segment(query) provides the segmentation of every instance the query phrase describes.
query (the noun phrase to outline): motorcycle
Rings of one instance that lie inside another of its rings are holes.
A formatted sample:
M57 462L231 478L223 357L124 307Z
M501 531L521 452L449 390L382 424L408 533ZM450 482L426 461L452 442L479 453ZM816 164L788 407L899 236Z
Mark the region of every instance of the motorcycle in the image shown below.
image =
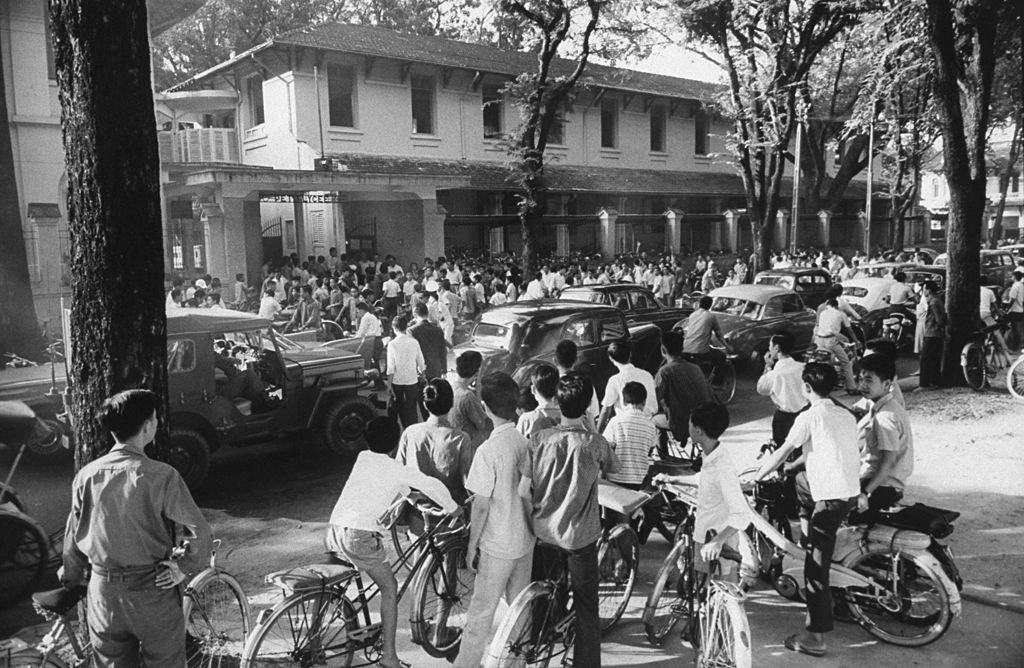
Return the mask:
M896 345L898 350L913 348L916 324L916 316L914 312L902 307L893 307L891 311L882 318L879 324L880 336Z
M819 348L813 343L805 354L805 362L816 362L830 365L835 369L837 376L837 384L836 389L843 387L845 375L843 368L834 354L830 351ZM860 359L863 355L865 339L862 329L858 324L853 324L851 328L855 336L852 341L845 337L840 337L840 345L854 366L855 370Z

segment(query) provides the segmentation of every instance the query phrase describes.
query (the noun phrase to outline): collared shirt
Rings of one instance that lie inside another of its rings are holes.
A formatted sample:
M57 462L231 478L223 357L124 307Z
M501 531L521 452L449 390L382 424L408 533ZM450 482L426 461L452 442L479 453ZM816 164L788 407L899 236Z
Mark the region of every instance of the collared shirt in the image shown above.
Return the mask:
M712 394L706 378L698 366L685 360L673 360L660 368L655 377L656 395L659 403L664 405L673 434L680 442L685 443L689 436L688 424L690 412L699 404L712 401Z
M446 512L453 512L457 506L445 485L439 480L423 473L413 466L406 466L388 456L367 450L360 453L331 514L330 523L336 526L374 532L383 531L378 520L399 495L408 494L411 489L415 489L427 496Z
M389 278L382 286L383 294L384 298L397 298L401 291L401 286L394 280Z
M424 319L409 328L409 334L418 341L425 361L425 376L428 380L444 376L447 365L447 345L444 334L440 327Z
M290 328L306 329L310 328L315 329L319 329L321 322L320 305L315 300L307 301L303 300L297 306L288 326Z
M985 286L980 286L979 316L983 321L992 317L993 308L998 305L998 301L993 291L989 288Z
M803 391L802 373L804 369L804 364L790 357L781 357L776 362L773 368L762 375L757 382L757 392L762 395L770 396L773 402L779 410L791 413L799 412L808 403Z
M1015 281L1009 289L1008 294L1009 306L1008 311L1011 313L1019 313L1024 312L1024 281Z
M487 517L482 528L479 546L481 551L492 556L508 559L515 559L529 553L533 548L535 541L523 502L517 491L522 477L529 474L529 444L510 421L494 428L490 436L480 447L475 454L465 485L468 492L476 496L489 498Z
M468 385L467 381L461 378L456 378L452 384L454 392L454 402L448 417L453 427L465 432L469 437L474 451L489 436L493 426L491 420L487 417L481 400L473 388Z
M814 398L808 409L797 416L785 444L795 444L807 454L806 473L812 497L815 501L835 499L848 499L859 495L859 456L857 424L851 412L829 399Z
M834 307L827 305L824 309L819 312L817 325L815 329L815 335L820 337L829 338L833 337L841 333L843 325L849 327L849 320L845 313Z
M657 429L651 417L633 407L627 407L612 418L606 427L603 436L612 446L619 461L620 469L618 473L609 473L607 479L612 482L623 484L641 484L646 477L650 464L650 452L657 444Z
M709 352L712 333L716 333L721 337L721 332L715 316L707 309L698 308L687 318L683 352L691 354L701 354Z
M281 305L274 297L267 295L261 299L259 311L259 316L266 319L273 320L281 310Z
M425 422L411 425L403 431L397 451L396 459L401 463L410 466L431 477L442 481L455 500L460 503L466 499L464 480L469 471L473 455L473 451L467 434L452 427L446 417L430 415Z
M910 303L913 299L915 295L913 289L905 283L897 282L890 286L889 295L890 305L900 305Z
M392 375L392 384L397 385L415 385L419 380L420 374L424 372L426 367L424 357L419 342L407 333L400 333L390 341L387 348L386 361L387 374Z
M116 445L110 452L82 468L73 480L71 509L66 525L63 554L64 582L77 585L85 579L90 563L108 569L155 565L168 557L172 548L185 537L191 541L191 551L178 563L183 571L199 570L207 560L211 546L211 530L177 471L168 464L151 459L139 450L126 445Z
M556 426L561 422L561 413L560 408L556 405L552 406L539 406L535 409L521 415L517 423L517 429L523 436L528 438L539 431Z
M382 336L383 332L380 320L376 316L369 312L365 312L359 321L358 329L355 334L356 337Z
M563 420L562 425L534 434L530 439L529 475L523 478L531 490L532 514L534 532L539 540L570 550L578 549L596 542L601 536L600 511L598 497L598 482L602 472L613 473L618 470L618 461L609 443L601 436L588 429L578 420Z
M876 401L858 425L860 440L861 458L860 479L870 479L874 477L880 464L883 450L895 453L895 463L881 485L903 490L914 466L913 438L910 422L905 409L891 392Z
M542 281L535 279L530 281L525 292L524 297L529 300L532 299L543 299L545 295L544 285Z
M731 456L720 442L713 452L704 456L698 480L697 502L693 534L694 540L699 543L706 543L708 530L713 530L718 533L731 526L738 532L744 531L750 522L750 508L742 492L737 469ZM734 547L737 542L735 538L727 542Z
M637 382L644 386L647 393L644 410L648 415L654 415L657 411L657 401L654 377L647 371L636 367L630 363L619 368L618 372L610 377L607 383L604 396L601 403L602 407L614 406L617 413L626 410L626 405L622 398L622 390L628 382Z

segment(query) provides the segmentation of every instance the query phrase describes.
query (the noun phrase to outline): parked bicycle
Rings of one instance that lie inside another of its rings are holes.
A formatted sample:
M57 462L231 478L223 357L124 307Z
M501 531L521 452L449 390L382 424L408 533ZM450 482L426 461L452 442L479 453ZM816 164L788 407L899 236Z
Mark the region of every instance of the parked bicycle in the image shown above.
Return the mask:
M1024 352L1010 366L1007 370L1006 381L1007 389L1012 396L1019 400L1024 401Z
M1009 329L1009 322L1004 319L999 319L995 324L983 328L974 333L972 340L965 345L961 352L961 364L964 377L969 387L975 391L982 391L989 386L990 379L1000 374L1002 369L1008 365L1008 359L997 339L997 333L1004 332Z
M267 664L300 666L329 665L350 665L360 652L370 664L381 659L382 625L371 620L369 603L380 593L376 583L366 587L359 571L337 554L332 563L306 566L270 574L266 579L284 590L286 597L270 610L262 613L244 648L241 665L253 668ZM413 640L432 656L452 659L458 653L472 586L472 579L466 564L468 525L455 514L444 513L427 501L415 501L429 528L402 551L391 568L397 576L407 561L413 561L410 574L398 589L398 600L411 589L414 597L411 623ZM407 500L400 496L381 519L381 525L391 530Z

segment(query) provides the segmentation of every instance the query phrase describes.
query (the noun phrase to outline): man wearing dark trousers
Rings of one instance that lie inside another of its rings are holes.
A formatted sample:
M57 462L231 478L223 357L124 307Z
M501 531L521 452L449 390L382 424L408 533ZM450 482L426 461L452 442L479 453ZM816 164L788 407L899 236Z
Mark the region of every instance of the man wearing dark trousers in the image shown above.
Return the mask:
M584 422L584 416L594 388L588 378L571 372L560 379L557 388L557 399L562 415L560 425L539 431L530 437L529 462L520 484L520 494L531 503L534 532L539 541L534 558L534 578L551 576L551 567L566 559L572 589L575 623L574 665L596 668L601 667L600 630L598 607L598 578L597 543L601 536L600 510L596 485L603 474L614 473L620 469L615 454L607 440L587 427Z
M794 462L785 464L786 471L806 467L796 477L796 488L800 507L801 525L807 548L804 569L807 592L806 600L807 616L806 631L785 638L785 646L791 650L814 656L824 656L826 649L824 634L833 630L833 603L830 588L830 571L837 530L855 505L860 492L859 476L860 458L856 420L846 408L828 398L839 377L831 364L807 363L802 374L805 395L811 406L798 415L784 443L766 459L757 473L756 480L760 480L777 469L795 448L802 448L802 455Z
M409 328L409 334L419 342L426 366L425 379L429 381L434 378L444 377L447 365L447 345L442 328L428 320L428 308L426 303L420 302L414 308L415 323Z
M392 322L395 338L388 344L386 357L387 361L386 371L403 429L421 421L419 403L421 388L420 378L425 369L425 361L418 341L408 334L408 316L404 314L393 318Z
M923 294L927 304L925 315L922 345L920 355L919 389L935 389L941 384L941 364L945 330L947 323L947 317L943 302L939 296L936 282L928 280L922 283Z
M73 480L72 507L67 522L60 580L69 589L84 583L91 569L88 585L88 627L96 666L111 667L147 665L151 668L181 668L186 663L184 622L179 587L188 571L200 569L208 559L212 532L177 471L170 465L150 459L143 451L156 435L159 398L147 390L129 390L110 397L99 409L99 422L112 433L116 443L110 452L82 468ZM190 541L190 550L177 562L169 559L172 550L185 537Z

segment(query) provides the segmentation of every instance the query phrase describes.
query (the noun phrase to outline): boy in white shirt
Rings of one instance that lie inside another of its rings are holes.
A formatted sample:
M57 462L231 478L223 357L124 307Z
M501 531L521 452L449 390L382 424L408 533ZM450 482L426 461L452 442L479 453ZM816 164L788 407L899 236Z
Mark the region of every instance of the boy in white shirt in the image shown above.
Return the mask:
M516 406L518 402L518 384L507 374L498 371L483 378L480 384L484 410L494 425L490 436L477 450L466 481L466 488L473 496L467 558L469 568L477 573L467 613L467 620L459 654L454 664L458 668L478 668L487 647L495 611L502 596L509 605L530 582L535 538L530 528L528 501L518 494L519 483L529 464L528 440L515 429Z

